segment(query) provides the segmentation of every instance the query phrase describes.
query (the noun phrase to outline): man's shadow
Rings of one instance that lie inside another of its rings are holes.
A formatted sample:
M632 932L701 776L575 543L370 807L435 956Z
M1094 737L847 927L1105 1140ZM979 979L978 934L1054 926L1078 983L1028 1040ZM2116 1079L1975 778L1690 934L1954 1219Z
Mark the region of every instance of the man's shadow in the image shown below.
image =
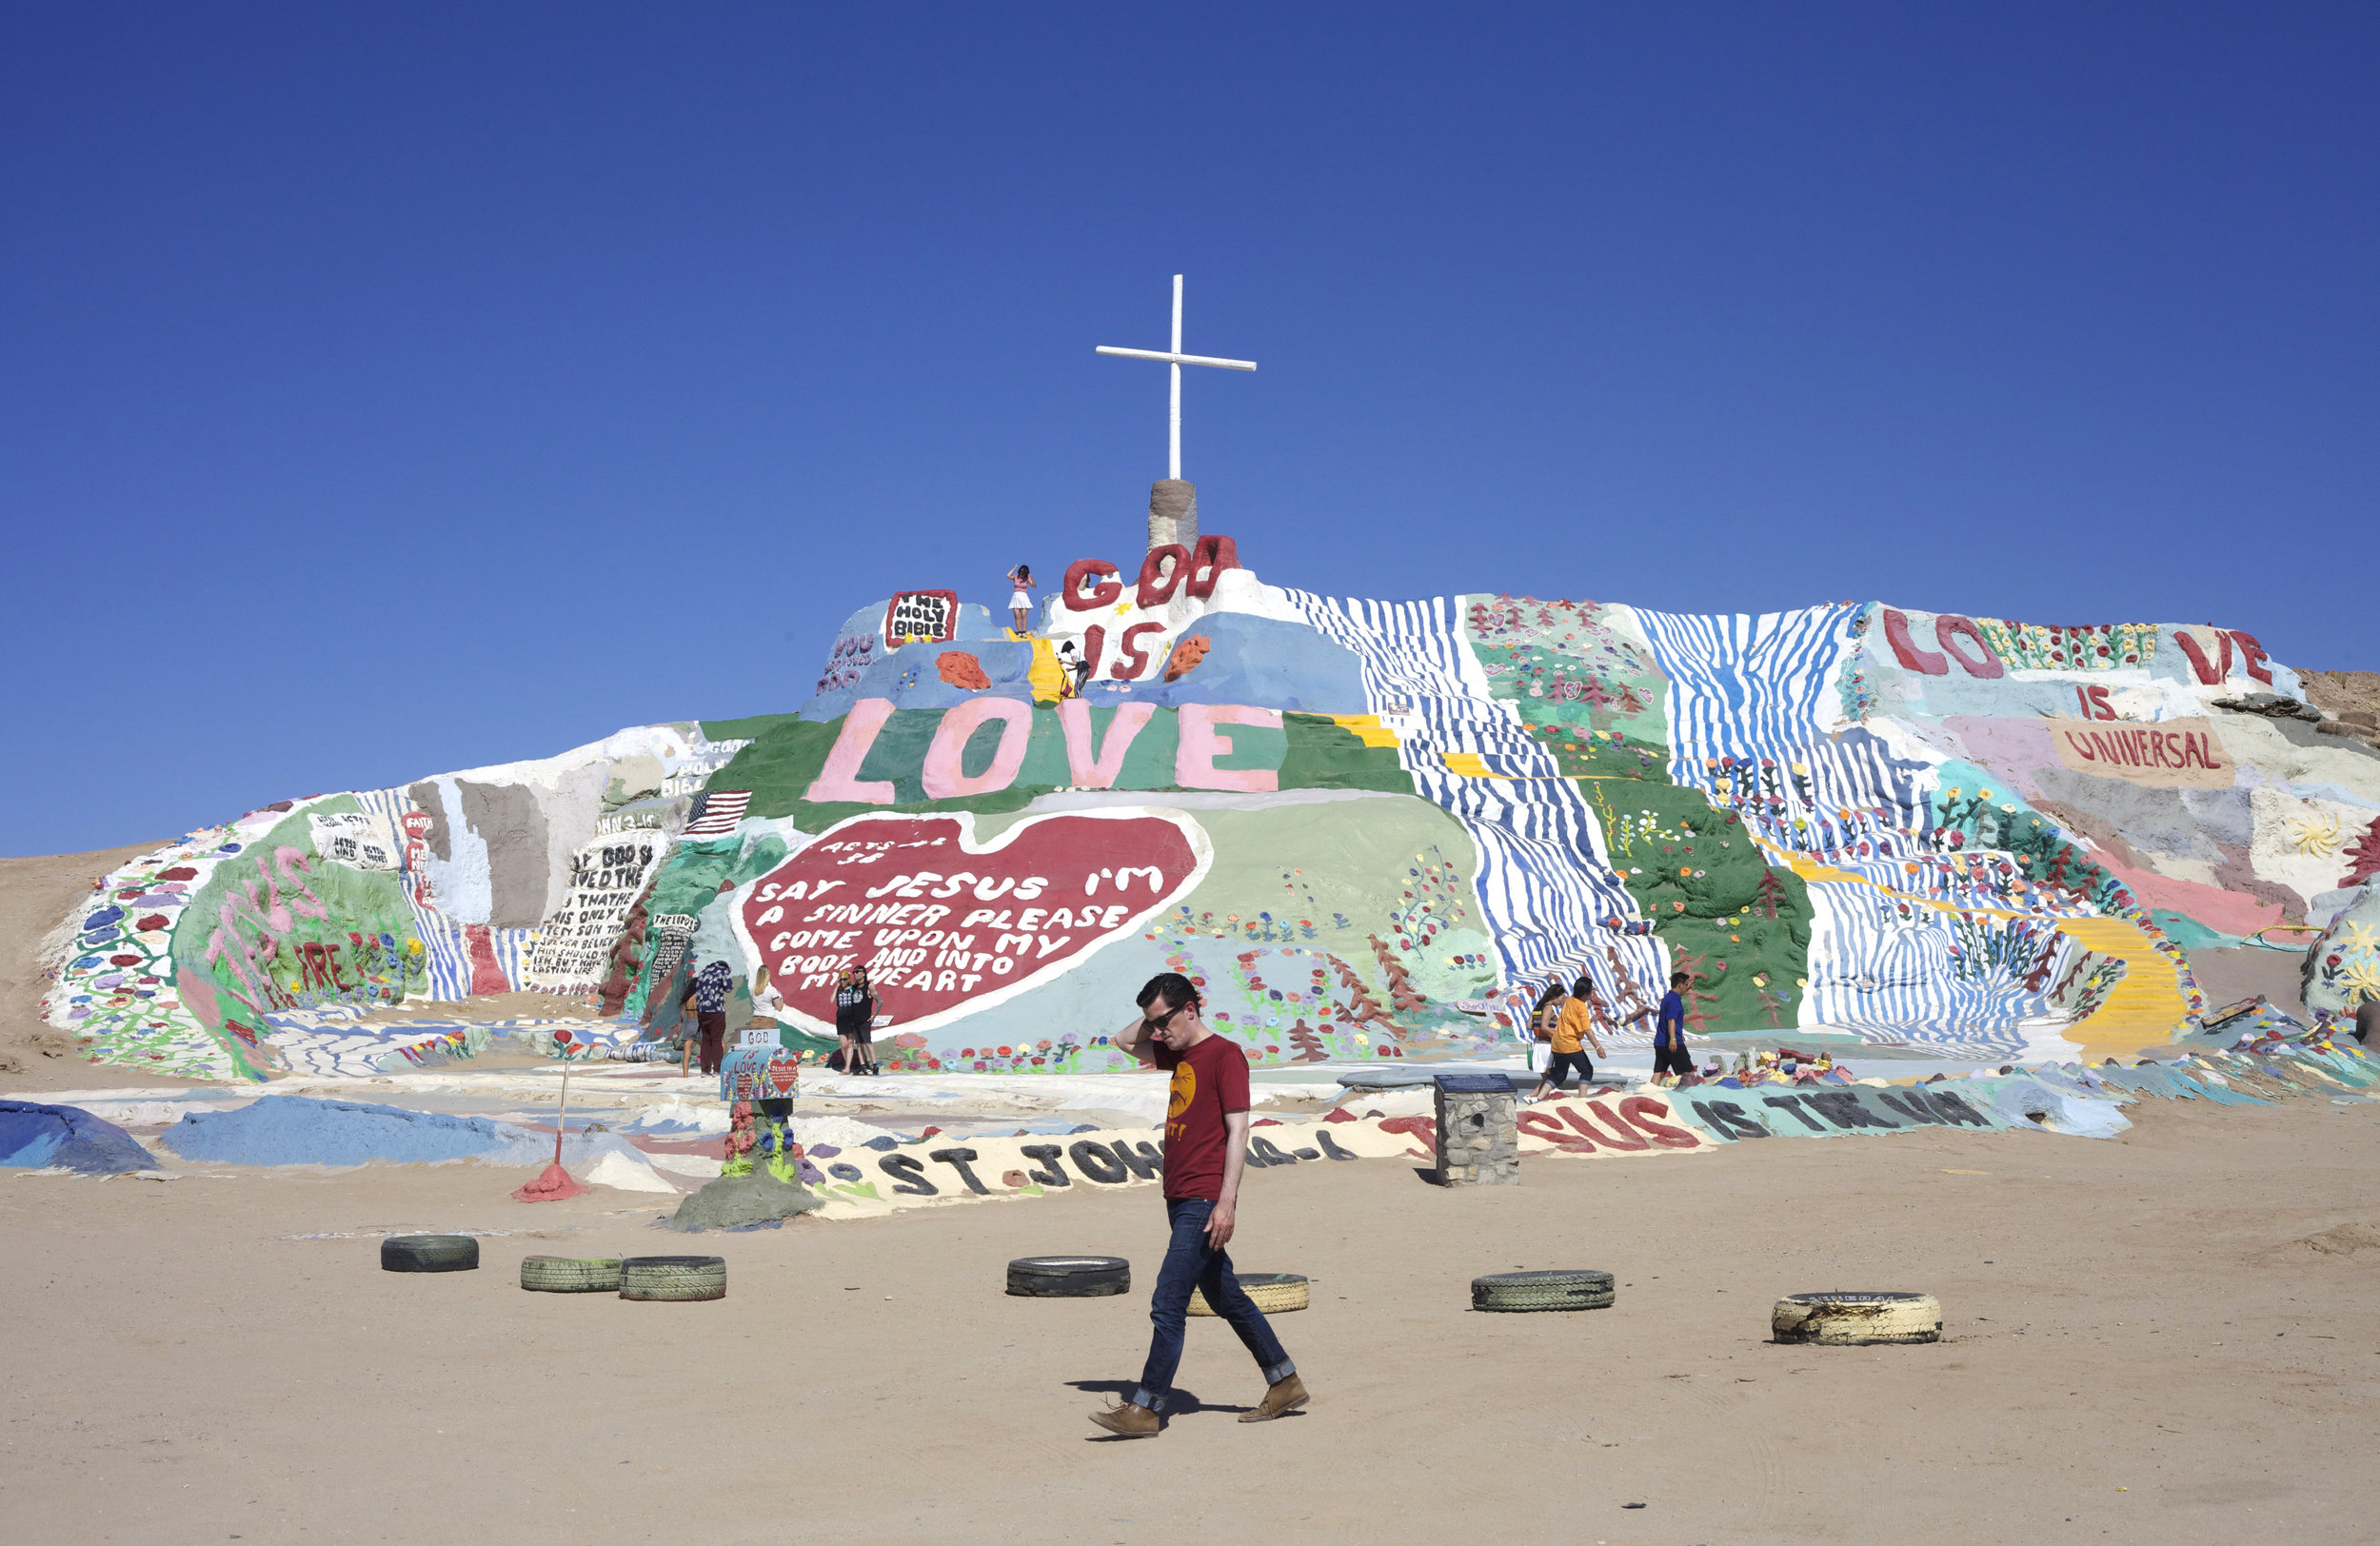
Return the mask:
M1226 1406L1208 1408L1194 1393L1175 1386L1162 1417L1168 1422L1180 1417L1205 1411L1241 1413L1251 1409L1246 1406ZM1066 1381L1070 1387L1088 1393L1110 1396L1120 1404L1140 1387L1137 1380L1109 1380ZM1096 1433L1090 1442L1128 1441L1124 1436Z

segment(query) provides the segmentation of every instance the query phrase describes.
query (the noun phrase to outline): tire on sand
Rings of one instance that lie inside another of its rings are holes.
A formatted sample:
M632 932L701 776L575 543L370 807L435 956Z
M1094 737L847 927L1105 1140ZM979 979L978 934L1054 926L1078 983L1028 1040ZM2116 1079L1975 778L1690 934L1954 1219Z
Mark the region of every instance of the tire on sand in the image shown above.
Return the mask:
M1941 1338L1942 1313L1938 1300L1930 1294L1865 1290L1791 1295L1777 1301L1773 1311L1772 1329L1776 1342L1828 1345L1860 1345L1935 1342Z
M1301 1275L1272 1273L1240 1273L1236 1275L1240 1284L1259 1310L1268 1315L1307 1309L1310 1303L1310 1281ZM1201 1291L1195 1289L1187 1309L1192 1316L1214 1316L1219 1313L1210 1306Z
M1471 1280L1472 1305L1475 1311L1517 1312L1586 1310L1612 1307L1616 1294L1613 1274L1592 1269L1519 1271L1481 1276Z
M624 1299L650 1301L699 1301L724 1298L726 1291L726 1265L724 1258L712 1256L658 1256L624 1259L619 1264L619 1297Z
M1053 1298L1106 1297L1124 1294L1130 1290L1129 1263L1125 1259L1096 1256L1069 1256L1065 1257L1031 1257L1013 1259L1007 1264L1006 1293L1013 1296Z
M622 1263L620 1259L570 1259L534 1254L521 1260L520 1283L524 1290L561 1293L616 1293L621 1287Z
M439 1235L391 1236L381 1240L380 1261L384 1271L426 1273L476 1270L480 1254L478 1239L467 1236Z

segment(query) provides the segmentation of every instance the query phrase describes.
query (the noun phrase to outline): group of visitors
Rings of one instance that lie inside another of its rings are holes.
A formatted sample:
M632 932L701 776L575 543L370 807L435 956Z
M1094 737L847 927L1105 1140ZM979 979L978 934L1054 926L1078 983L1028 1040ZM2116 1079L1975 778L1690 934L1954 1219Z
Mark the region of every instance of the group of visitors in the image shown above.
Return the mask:
M1531 1103L1560 1093L1565 1079L1575 1071L1579 1093L1584 1094L1594 1079L1594 1064L1584 1049L1592 1046L1595 1057L1607 1057L1597 1034L1597 1023L1611 1029L1612 1021L1600 1005L1593 978L1582 972L1566 991L1558 980L1548 984L1532 1014L1532 1031L1537 1041L1549 1043L1547 1066L1527 1100ZM1693 1074L1694 1068L1686 1042L1683 993L1691 979L1685 972L1676 972L1657 1010L1640 1009L1629 1019L1631 1022L1657 1013L1654 1042L1654 1079Z
M698 1066L704 1076L717 1076L724 1060L727 1005L735 971L724 960L713 960L692 974L678 1001L681 1011L690 1001L695 1011L695 1034L683 1039L683 1061L689 1074ZM834 998L839 1045L828 1065L846 1073L879 1076L882 1071L873 1050L873 1029L880 1007L864 964L845 969L838 978Z

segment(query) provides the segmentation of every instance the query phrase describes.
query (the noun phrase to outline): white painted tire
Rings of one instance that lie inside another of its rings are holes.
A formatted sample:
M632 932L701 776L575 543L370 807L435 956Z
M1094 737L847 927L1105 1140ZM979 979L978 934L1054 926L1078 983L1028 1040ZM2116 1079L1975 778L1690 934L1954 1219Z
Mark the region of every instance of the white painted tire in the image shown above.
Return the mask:
M1826 1345L1860 1345L1936 1342L1941 1337L1942 1310L1933 1295L1905 1292L1837 1291L1789 1296L1776 1301L1772 1318L1773 1336L1777 1342Z
M1260 1311L1268 1315L1303 1310L1310 1306L1310 1283L1303 1276L1292 1274L1236 1274L1242 1289ZM1201 1291L1195 1289L1187 1309L1191 1316L1215 1316L1219 1313L1209 1305Z

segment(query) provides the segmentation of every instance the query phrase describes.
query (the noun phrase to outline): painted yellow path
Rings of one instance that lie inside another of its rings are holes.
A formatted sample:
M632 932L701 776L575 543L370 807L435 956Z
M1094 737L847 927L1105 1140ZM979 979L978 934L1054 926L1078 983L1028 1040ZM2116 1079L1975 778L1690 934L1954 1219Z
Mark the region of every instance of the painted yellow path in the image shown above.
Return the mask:
M2137 925L2125 919L2100 917L2058 921L2057 927L2088 948L2127 962L2127 973L2096 1012L2063 1028L2062 1035L2092 1058L2133 1055L2143 1049L2167 1044L2187 1018L2188 1008L2174 963L2156 950L2153 942ZM1947 913L1958 910L1951 904L1877 886L1868 878L1762 843L1773 862L1784 862L1804 881L1845 881L1866 885L1900 900ZM2029 915L2004 909L1975 907L1974 911L2011 919Z
M2089 948L2127 961L2127 974L2094 1014L2065 1028L2064 1034L2095 1058L2131 1055L2142 1048L2168 1043L2189 1013L2176 968L2135 923L2118 917L2062 920L2058 927Z

